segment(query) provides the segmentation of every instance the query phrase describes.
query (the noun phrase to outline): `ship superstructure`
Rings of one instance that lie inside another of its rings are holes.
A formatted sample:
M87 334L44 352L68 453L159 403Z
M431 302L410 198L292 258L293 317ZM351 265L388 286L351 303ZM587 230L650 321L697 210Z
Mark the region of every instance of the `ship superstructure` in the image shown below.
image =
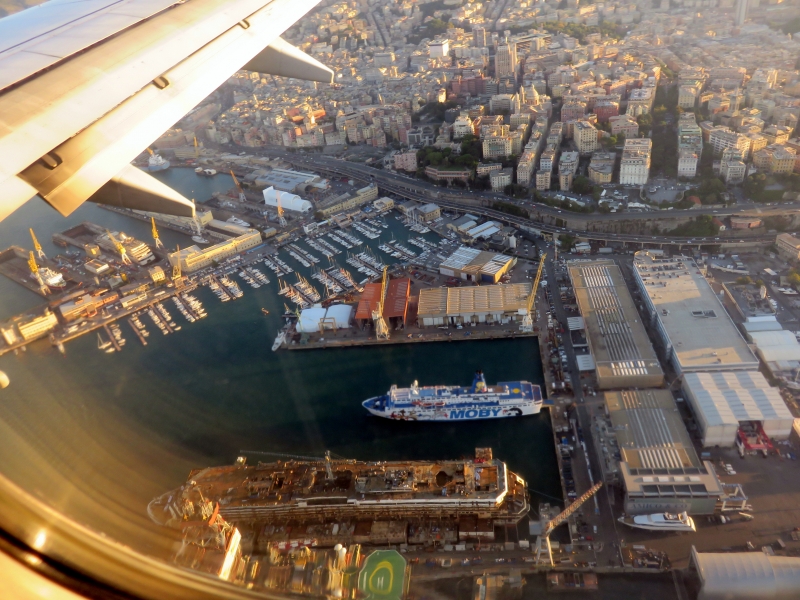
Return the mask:
M486 419L514 417L539 414L543 401L540 387L525 381L502 382L492 386L487 386L483 373L478 370L471 387L455 386L419 386L416 381L408 388L399 388L394 384L386 394L366 400L362 404L372 415L398 420L441 421Z
M331 520L376 521L435 518L495 521L503 523L516 523L528 513L527 487L524 480L509 470L505 463L492 457L491 449L478 449L475 459L466 460L361 462L352 460L289 461L248 465L242 456L233 466L208 468L192 472L186 484L152 501L148 509L151 518L163 525L181 527L185 508L204 500L219 503L219 515L234 523L285 522L288 518L298 522L313 522Z
M130 258L139 265L146 265L156 260L150 248L144 243L122 232L111 232L98 235L96 239L98 245L102 248L115 254L119 254L115 240L121 244Z

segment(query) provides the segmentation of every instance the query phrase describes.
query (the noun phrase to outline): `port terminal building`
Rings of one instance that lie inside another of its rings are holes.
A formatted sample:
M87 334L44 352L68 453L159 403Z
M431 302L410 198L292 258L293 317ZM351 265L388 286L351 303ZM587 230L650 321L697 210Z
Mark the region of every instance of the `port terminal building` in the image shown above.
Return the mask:
M532 286L529 282L497 286L491 285L483 286L430 288L420 290L417 313L418 325L424 327L450 325L457 325L467 323L511 323L523 319L528 313Z
M211 266L216 262L220 262L225 259L255 247L262 243L261 233L256 230L249 230L247 233L204 248L194 245L169 254L169 262L173 266L179 263L183 273L190 273Z
M765 377L758 371L738 371L734 372L704 372L683 374L682 390L694 413L700 431L702 447L733 447L744 424L749 430L762 431L773 440L788 440L794 422L794 418L782 397L778 388L771 387Z
M719 502L744 501L740 486L726 486L721 483L710 463L700 460L685 427L672 394L663 389L609 391L604 393L605 415L596 421L599 434L597 438L603 458L603 475L606 482L621 485L625 492L625 512L629 515L687 511L691 515L713 514Z
M692 372L727 371L749 371L758 369L760 363L727 313L721 301L693 260L685 257L664 258L646 251L638 251L634 258L634 274L644 306L672 365L679 375Z
M483 251L465 246L461 246L440 264L439 269L440 274L468 281L487 283L496 283L516 265L516 259L505 255Z
M583 320L592 359L589 364L593 363L599 389L660 387L663 383L664 374L646 331L626 286L619 267L611 260L579 260L568 263L568 271L574 289L576 301Z

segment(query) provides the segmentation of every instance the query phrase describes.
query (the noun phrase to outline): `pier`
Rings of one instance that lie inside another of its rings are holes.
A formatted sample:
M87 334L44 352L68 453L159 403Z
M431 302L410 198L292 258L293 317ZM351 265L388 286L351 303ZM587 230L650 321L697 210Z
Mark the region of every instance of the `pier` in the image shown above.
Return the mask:
M147 346L147 342L139 329L135 325L132 318L130 316L127 321L131 328L139 339L143 346Z
M109 338L116 351L120 351L122 349L114 335L112 333L109 327L107 322L102 324L102 326Z

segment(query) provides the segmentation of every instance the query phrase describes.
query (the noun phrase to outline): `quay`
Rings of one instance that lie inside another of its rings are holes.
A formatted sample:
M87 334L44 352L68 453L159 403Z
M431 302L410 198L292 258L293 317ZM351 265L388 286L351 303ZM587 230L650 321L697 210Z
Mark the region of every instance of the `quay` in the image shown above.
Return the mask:
M537 337L536 333L528 333L510 330L486 330L476 331L456 332L460 335L450 335L440 332L425 332L425 330L420 330L416 333L397 332L401 334L393 336L388 339L378 339L373 336L367 337L343 337L337 338L335 333L328 332L335 337L321 337L285 346L289 350L304 350L369 346L380 346L434 342L451 342L499 339L512 339Z

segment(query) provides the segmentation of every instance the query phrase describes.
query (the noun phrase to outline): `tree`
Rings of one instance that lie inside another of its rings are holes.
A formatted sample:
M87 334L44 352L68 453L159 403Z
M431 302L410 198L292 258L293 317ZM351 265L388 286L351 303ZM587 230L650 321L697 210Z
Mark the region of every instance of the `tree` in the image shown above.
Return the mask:
M575 177L573 181L573 191L579 194L587 194L593 192L593 185L591 181L585 176L580 175Z
M800 274L793 269L787 277L789 284L796 288L800 287Z
M576 242L576 238L569 234L564 235L560 236L559 240L561 244L561 248L563 252L568 252L572 249Z
M740 285L749 285L753 283L753 280L748 276L743 276L736 279L736 283Z

